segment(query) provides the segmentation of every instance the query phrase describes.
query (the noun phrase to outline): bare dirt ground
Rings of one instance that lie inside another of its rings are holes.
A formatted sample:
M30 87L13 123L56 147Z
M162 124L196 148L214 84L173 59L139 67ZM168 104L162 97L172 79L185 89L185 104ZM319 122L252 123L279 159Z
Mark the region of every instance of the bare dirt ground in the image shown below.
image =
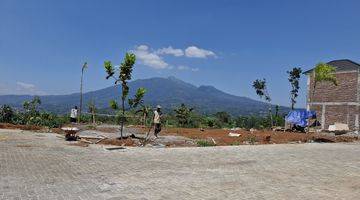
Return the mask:
M193 139L203 139L207 140L212 138L216 141L217 145L226 145L247 144L250 140L256 144L276 144L291 143L296 142L301 143L317 141L321 142L351 142L355 141L359 139L358 137L340 136L333 136L324 134L316 133L302 133L275 131L268 131L264 130L251 132L244 130L235 130L213 129L208 129L202 130L198 129L176 128L165 128L162 134L165 135L178 135L186 137ZM240 137L231 137L227 134L231 133L236 133L241 134Z
M197 141L205 141L212 145L221 146L238 145L261 144L275 144L298 143L327 142L325 143L352 142L360 140L360 136L352 135L337 135L337 136L326 133L306 133L274 131L261 130L249 131L241 129L237 130L217 129L176 128L163 128L159 138L155 139L153 136L153 130L150 131L150 140L144 141L143 139L149 131L149 127L133 126L129 126L125 127L124 132L126 139L119 140L119 126L105 124L96 126L85 124L71 125L70 126L75 126L81 130L79 134L92 135L99 135L107 138L98 143L104 145L129 146L143 146L148 145L152 146L175 147L186 147L197 146ZM48 132L48 131L60 134L65 134L61 129L45 129L41 127L20 125L4 124L0 124L0 128L11 129L30 130ZM78 146L87 147L89 143L81 141L80 140ZM241 135L238 137L230 137L228 133L236 133ZM98 139L86 139L89 141L94 143L98 141Z

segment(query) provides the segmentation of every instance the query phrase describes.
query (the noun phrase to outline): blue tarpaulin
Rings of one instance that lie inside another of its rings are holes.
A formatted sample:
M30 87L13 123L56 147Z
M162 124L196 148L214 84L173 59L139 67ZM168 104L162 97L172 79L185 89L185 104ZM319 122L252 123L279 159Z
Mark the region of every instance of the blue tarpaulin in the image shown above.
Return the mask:
M285 116L285 121L292 124L303 127L306 127L307 125L307 119L316 117L316 112L314 111L308 111L305 109L298 109L296 110L290 111L286 117Z

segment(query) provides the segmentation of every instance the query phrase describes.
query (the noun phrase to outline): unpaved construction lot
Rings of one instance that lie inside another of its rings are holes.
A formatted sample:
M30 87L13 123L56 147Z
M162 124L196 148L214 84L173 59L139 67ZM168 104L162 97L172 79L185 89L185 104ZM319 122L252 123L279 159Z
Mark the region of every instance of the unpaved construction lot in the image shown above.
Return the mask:
M72 145L52 133L36 133L28 131L14 130L0 130L0 199L132 199L359 199L360 193L360 143L331 143L250 145L219 147L156 148L136 147L110 151L104 149L102 145L91 145L87 147Z

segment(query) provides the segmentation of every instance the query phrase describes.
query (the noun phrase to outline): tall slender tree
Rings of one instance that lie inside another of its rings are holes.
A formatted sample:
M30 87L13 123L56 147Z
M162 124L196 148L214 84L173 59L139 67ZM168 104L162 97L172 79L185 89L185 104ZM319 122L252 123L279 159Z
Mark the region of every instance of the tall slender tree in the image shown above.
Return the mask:
M142 104L143 100L142 100L146 92L145 88L138 88L138 89L133 99L128 99L129 89L128 82L133 77L131 76L136 59L135 54L131 53L126 53L125 57L118 70L112 65L111 61L105 61L104 66L105 70L108 75L107 75L106 79L113 78L115 82L113 83L116 85L121 84L121 106L120 108L115 100L110 101L110 106L115 110L119 110L118 114L120 115L120 126L121 124L120 133L120 138L123 139L123 130L125 119L125 102L127 98L130 108L134 108L141 104ZM116 71L119 73L115 76Z
M288 75L289 74L288 80L290 83L292 88L290 92L291 104L291 108L293 111L296 103L296 99L298 96L299 88L300 90L299 81L301 76L302 70L301 68L296 68L296 67L291 70L292 71L287 71Z
M85 62L82 67L81 74L80 89L80 102L79 111L78 120L80 123L81 118L83 103L83 80L84 72L85 70L88 66L87 62Z
M271 107L271 98L268 91L266 83L266 79L258 79L253 82L253 85L252 85L256 92L256 94L261 98L259 99L265 98L265 100L269 105L269 113L271 122L271 126L273 126L272 108Z

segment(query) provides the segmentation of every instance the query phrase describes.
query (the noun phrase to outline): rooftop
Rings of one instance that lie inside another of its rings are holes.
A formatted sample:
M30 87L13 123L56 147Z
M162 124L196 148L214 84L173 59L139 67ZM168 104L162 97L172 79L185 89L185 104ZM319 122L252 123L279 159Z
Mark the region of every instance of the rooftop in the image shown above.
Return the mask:
M351 60L347 59L341 59L339 60L334 60L327 63L328 64L336 68L336 71L348 71L359 70L360 68L360 64L357 63ZM314 68L304 72L304 74L307 74L313 71Z

